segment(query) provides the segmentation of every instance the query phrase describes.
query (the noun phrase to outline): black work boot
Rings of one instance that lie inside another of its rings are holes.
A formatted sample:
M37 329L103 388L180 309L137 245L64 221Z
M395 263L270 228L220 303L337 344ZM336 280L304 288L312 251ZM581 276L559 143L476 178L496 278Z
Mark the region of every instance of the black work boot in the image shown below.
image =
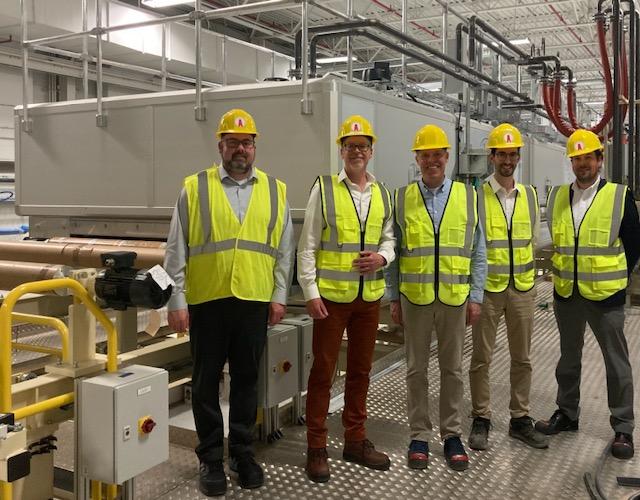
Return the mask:
M255 460L252 455L244 455L239 457L232 457L230 460L230 469L238 474L238 481L241 488L248 489L260 488L264 483L264 476L262 468Z
M486 450L488 447L488 437L491 426L491 420L481 417L475 417L473 420L468 442L470 448L476 450Z
M209 463L201 462L199 472L199 489L204 495L209 497L216 496L220 496L225 494L227 489L226 475L225 474L222 461L220 460Z
M547 436L534 428L533 418L525 415L524 417L512 418L509 425L509 435L514 438L522 441L532 447L540 449L548 448L549 445Z

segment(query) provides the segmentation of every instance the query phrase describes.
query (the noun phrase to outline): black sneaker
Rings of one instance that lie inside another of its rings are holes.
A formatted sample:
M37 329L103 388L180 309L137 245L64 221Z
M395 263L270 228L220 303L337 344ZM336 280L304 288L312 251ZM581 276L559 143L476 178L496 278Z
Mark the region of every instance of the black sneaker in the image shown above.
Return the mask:
M535 429L540 432L547 435L553 435L565 431L577 431L579 426L579 419L572 420L564 413L560 409L556 410L548 421L537 421L535 424Z
M238 474L238 480L241 487L245 489L253 489L261 487L264 483L264 475L261 466L255 461L254 457L250 455L234 458L230 458L230 469Z
M611 452L614 457L625 460L630 459L634 456L634 449L633 438L631 434L624 433L620 432L616 432L614 441L612 445Z
M199 489L204 495L209 497L216 496L220 496L225 494L227 489L226 475L225 474L222 461L217 461L210 463L201 462L199 472Z
M514 438L522 441L528 445L535 448L542 449L548 448L549 445L547 436L534 428L533 419L528 416L517 418L511 418L509 426L509 435Z
M488 436L491 425L491 420L481 417L475 417L473 420L471 430L468 441L470 448L476 450L486 450L488 447Z
M445 439L444 444L444 452L447 463L450 468L457 471L462 471L467 469L469 465L469 460L463 445L459 437L456 436Z

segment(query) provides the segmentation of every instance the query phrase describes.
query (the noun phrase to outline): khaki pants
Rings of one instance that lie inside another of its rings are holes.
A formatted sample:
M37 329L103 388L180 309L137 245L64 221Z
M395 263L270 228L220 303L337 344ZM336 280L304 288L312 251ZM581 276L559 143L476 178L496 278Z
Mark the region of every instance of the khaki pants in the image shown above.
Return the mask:
M469 372L472 403L472 416L491 419L489 371L495 344L497 328L501 318L504 314L507 328L508 343L511 361L510 372L511 397L509 407L512 419L529 415L529 400L532 372L530 357L531 338L533 329L533 318L535 303L535 287L527 292L520 292L509 286L505 291L497 293L485 291L480 321L473 327L473 351Z
M444 305L437 300L432 304L424 306L414 305L402 295L401 302L404 327L407 362L408 413L411 440L428 441L432 434L432 425L429 414L428 394L429 390L428 369L432 332L435 327L438 344L438 357L440 369L440 435L442 440L452 436L461 436L461 413L463 392L462 361L466 316L466 303L457 307Z

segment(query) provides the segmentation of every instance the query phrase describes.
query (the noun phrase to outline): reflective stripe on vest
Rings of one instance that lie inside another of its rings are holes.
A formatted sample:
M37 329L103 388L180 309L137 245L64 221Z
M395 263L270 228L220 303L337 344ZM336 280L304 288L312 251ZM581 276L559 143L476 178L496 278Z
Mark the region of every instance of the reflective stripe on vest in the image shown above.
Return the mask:
M281 182L255 168L255 180L245 216L241 224L233 210L224 191L217 166L185 178L188 208L188 252L185 293L188 304L195 304L232 296L245 300L267 302L271 300L274 285L273 272L285 220L286 198L286 186Z
M588 300L601 301L626 288L628 275L626 258L619 233L623 215L627 186L607 182L597 192L580 225L576 240L570 197L570 185L554 187L549 195L547 206L547 217L555 252L552 257L554 289L562 297L571 297L576 281L579 293Z
M535 273L534 249L532 243L533 231L537 215L537 198L533 187L516 184L516 196L510 229L502 205L491 184L487 182L482 185L478 192L478 218L483 226L487 249L488 274L485 284L485 290L492 292L500 292L505 290L512 280L516 290L527 291L534 287Z
M382 270L362 276L354 270L353 261L360 256L360 251L367 250L377 253L384 225L391 215L391 203L389 191L381 184L377 182L371 185L371 199L363 233L358 215L349 189L345 182L340 182L337 175L319 177L317 181L320 188L325 226L322 232L320 245L316 261L316 275L320 296L335 302L348 303L356 299L361 289L363 300L371 302L380 299L384 293L385 283Z
M435 301L436 297L444 304L458 306L464 303L469 293L471 252L476 224L478 220L476 210L476 193L472 187L458 182L453 182L437 234L430 215L427 210L417 181L395 191L395 217L402 234L402 245L399 252L400 282L400 291L412 303L422 305L429 304Z

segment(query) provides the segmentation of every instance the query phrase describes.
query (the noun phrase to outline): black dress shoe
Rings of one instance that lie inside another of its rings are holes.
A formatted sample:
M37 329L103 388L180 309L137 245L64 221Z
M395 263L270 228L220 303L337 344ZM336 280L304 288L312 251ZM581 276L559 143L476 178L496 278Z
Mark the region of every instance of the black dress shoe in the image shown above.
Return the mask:
M199 488L202 493L208 497L225 495L227 489L226 476L224 470L222 461L217 461L208 464L203 462L200 464L199 477Z
M564 413L560 410L556 410L548 421L537 421L535 425L535 429L540 432L547 435L553 435L565 431L577 431L579 422L578 419L572 420Z
M253 456L247 455L248 456L236 457L232 457L230 460L230 469L238 474L238 480L241 487L247 489L253 489L261 487L264 483L264 476L262 468L255 460Z

